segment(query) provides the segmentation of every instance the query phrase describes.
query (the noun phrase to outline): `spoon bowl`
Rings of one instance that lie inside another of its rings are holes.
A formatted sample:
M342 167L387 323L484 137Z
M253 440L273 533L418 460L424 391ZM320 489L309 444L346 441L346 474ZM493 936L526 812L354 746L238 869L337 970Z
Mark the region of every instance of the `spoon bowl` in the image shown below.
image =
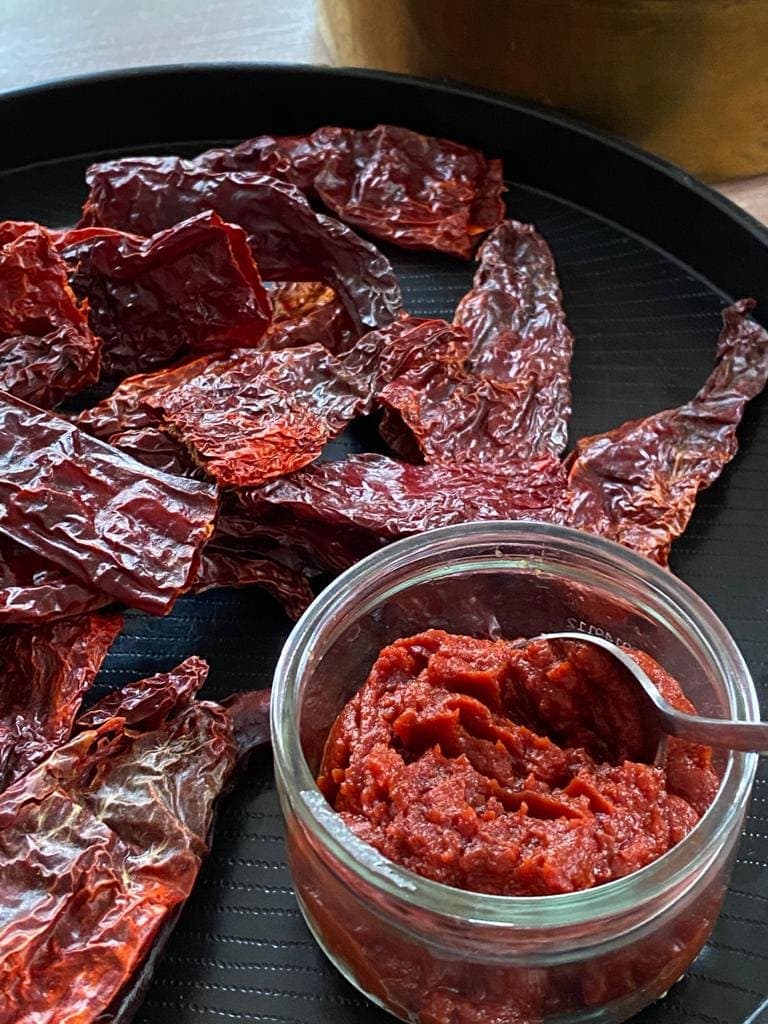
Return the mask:
M633 687L641 704L648 729L653 731L648 735L648 749L656 752L656 761L668 735L695 743L743 752L768 753L768 722L747 722L729 719L709 718L680 711L667 702L651 680L634 659L619 646L603 638L578 632L555 632L542 634L534 639L557 640L571 640L594 645L608 652L626 671L627 684Z

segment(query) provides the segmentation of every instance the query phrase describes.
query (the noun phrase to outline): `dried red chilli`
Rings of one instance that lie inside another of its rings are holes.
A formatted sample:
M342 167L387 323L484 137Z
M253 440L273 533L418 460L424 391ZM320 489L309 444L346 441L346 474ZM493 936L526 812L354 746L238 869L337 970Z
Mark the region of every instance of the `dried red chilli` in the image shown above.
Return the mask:
M335 354L339 354L353 347L359 334L354 328L342 304L332 289L320 282L272 282L269 293L273 303L273 320L262 341L263 347L273 350L299 347L315 343L320 344Z
M219 542L211 542L204 549L200 568L190 588L190 593L201 593L214 588L259 586L272 596L282 607L290 619L297 620L313 600L314 595L305 576L297 570L251 552L245 547L233 545L226 546Z
M572 344L561 303L562 297L553 257L549 247L533 225L507 219L484 242L477 254L478 266L471 289L458 304L454 321L469 333L475 343L469 359L477 373L499 380L534 377L552 386L551 411L557 424L567 412L570 398L569 373ZM563 425L551 432L557 436L566 432ZM558 402L563 407L558 417Z
M527 391L515 401L517 415L521 422L520 439L516 448L517 454L546 453L560 455L565 447L571 406L570 369L573 342L562 305L562 297L554 260L547 244L533 226L509 220L503 223L485 240L478 253L478 266L472 288L457 306L454 323L466 330L475 343L469 358L473 373L500 385L525 383Z
M273 307L273 324L302 318L333 303L335 296L332 288L319 281L273 281L266 284Z
M207 355L147 374L138 374L127 378L117 385L112 393L96 405L79 413L75 418L76 425L96 437L107 440L116 434L157 427L157 419L145 405L145 401L156 391L175 386L193 378L212 362L215 356Z
M0 795L0 849L3 861L4 918L0 924L0 1019L51 1024L65 1019L84 1024L101 1020L139 969L155 936L188 896L207 848L214 802L229 780L242 744L263 743L263 692L238 696L227 709L190 698L205 677L207 666L198 659L189 659L175 671L108 698L82 718L75 737Z
M86 305L80 305L69 287L66 266L56 250L50 234L36 223L2 222L0 226L0 389L43 407L52 407L68 396L76 393L94 383L99 376L101 343L88 326Z
M429 463L459 464L468 462L501 463L509 457L522 458L532 453L531 432L532 393L529 382L517 379L502 383L473 373L463 359L447 358L409 369L383 388L377 399L385 411L381 429L382 435L396 452L406 455L418 451L420 458ZM456 341L467 336L456 327L451 331ZM452 329L446 324L441 324L440 330Z
M235 740L239 751L247 753L269 742L271 737L270 730L270 708L271 690L266 689L258 691L248 691L232 695L221 702L228 711L232 720Z
M396 368L384 377L376 399L383 412L380 433L395 454L412 462L461 461L482 457L489 436L495 440L493 418L489 417L485 397L489 389L483 387L466 372L466 360L473 345L467 333L439 319L425 320L407 317L396 323L402 332L402 340L408 339L409 351ZM457 396L461 390L475 411L468 428L456 421ZM450 450L445 461L439 457L446 440Z
M241 541L272 559L287 561L301 573L315 577L327 572L336 572L344 570L388 542L364 529L327 527L320 521L302 517L279 506L273 507L261 502L247 490L226 495L223 511L218 522L217 535L224 539ZM240 504L240 496L246 499ZM231 504L233 497L237 504Z
M306 367L304 389L312 391L312 375L336 378L337 387L313 395L300 416L318 430L305 458L315 458L326 439L338 431L350 417L368 412L376 389L407 366L429 364L453 329L444 323L403 316L382 329L367 333L337 361L331 358L316 345L304 346L295 355L237 352L224 356L206 356L151 373L134 375L121 382L107 398L76 416L76 424L95 436L104 438L143 462L158 469L189 476L201 476L201 470L184 448L185 426L175 427L170 413L166 425L179 435L173 438L163 426L164 402L180 409L180 418L191 434L206 429L227 448L218 432L228 416L251 415L241 423L245 442L257 425L265 432L264 415L272 408L275 426L291 418L294 405L303 403L300 368ZM332 402L343 411L340 417L335 414L323 424L317 423L308 412L324 413ZM262 392L264 375L272 377L284 393ZM263 339L267 349L273 336L271 328ZM235 464L239 453L234 450L226 456ZM279 432L275 429L272 443L280 445ZM346 398L355 393L360 397L348 403ZM204 408L208 422L201 423Z
M99 373L98 339L91 338L68 327L62 326L41 336L29 334L10 336L0 340L0 389L44 408L52 408L65 398L95 383Z
M75 422L84 429L119 446L149 466L193 476L195 465L227 483L255 484L268 477L297 468L318 456L325 442L355 416L368 411L381 373L394 373L412 344L397 321L380 331L370 332L340 361L319 344L288 351L236 351L220 357L207 356L163 370L127 378L101 403L79 414Z
M183 443L158 427L146 426L139 429L114 434L109 437L109 443L143 464L161 472L203 481L210 479L203 469L197 465Z
M142 403L155 392L194 377L216 357L206 356L152 373L132 376L121 382L109 396L96 405L80 413L75 419L78 426L97 437L102 438L143 464L163 472L203 480L208 479L204 470L196 464L184 444L162 429L155 414Z
M226 223L213 212L204 212L147 238L112 230L83 230L70 232L59 240L60 251L70 267L72 287L79 297L88 300L90 327L103 339L103 374L111 379L166 364L186 351L196 353L257 345L271 320L271 304L250 251L246 234L240 227Z
M122 719L127 727L139 726L143 729L154 729L162 726L167 717L185 704L192 701L207 679L209 668L205 660L192 655L170 671L160 673L126 684L121 688L108 693L77 716L74 733L97 729L116 718Z
M110 646L122 628L122 616L115 614L93 614L78 616L32 627L19 627L0 633L0 791L37 764L53 749L68 739L83 695L92 683Z
M372 391L364 376L356 375L320 345L315 345L275 352L237 350L202 367L198 375L170 387L148 393L142 403L156 415L162 428L181 440L198 464L224 487L254 485L302 467L319 455L327 440L368 407Z
M398 453L411 454L416 444L426 462L499 461L509 456L520 457L546 453L559 456L565 446L570 408L570 367L572 337L566 323L554 261L546 244L532 226L505 220L482 245L478 254L479 265L471 291L460 301L454 320L452 344L431 364L407 367L382 390L379 400L386 410L382 433ZM433 332L440 331L440 321L434 321Z
M373 393L379 393L388 382L399 378L410 371L428 373L432 369L439 370L445 363L459 360L465 356L470 344L469 340L457 329L440 319L425 319L405 315L387 326L363 336L345 359L345 365L359 374L369 376Z
M210 546L246 553L250 557L265 558L306 578L317 574L323 568L307 556L308 546L296 540L297 531L294 517L282 515L279 511L272 513L264 509L257 522L252 509L244 508L240 501L240 495L250 493L246 491L223 491L221 508L217 521L216 528ZM274 531L268 526L269 521L274 525ZM289 523L290 530L282 528ZM308 523L308 533L313 528Z
M7 396L0 395L0 533L56 564L95 589L136 608L160 614L166 612L196 572L203 544L210 536L218 507L215 487L151 470L109 445L88 435L69 422Z
M109 596L86 584L59 566L37 555L22 545L0 534L0 625L44 622L101 608L112 602Z
M264 278L273 279L323 281L336 291L358 333L389 322L401 309L400 289L389 263L381 253L340 222L314 212L298 189L268 176L246 172L210 173L196 169L193 163L173 157L133 158L94 165L87 173L90 195L83 209L82 226L102 225L147 236L202 212L213 210L229 223L238 224L248 233L250 246Z
M183 442L197 464L224 486L254 486L270 478L295 471L318 457L326 443L354 418L370 411L374 395L381 384L407 367L424 364L443 343L444 332L422 330L422 322L406 316L363 336L351 350L336 358L319 344L274 352L239 350L201 364L195 377L189 369L179 368L168 386L161 386L162 375L127 386L125 398L153 414L159 426Z
M570 487L573 493L571 521L576 527L617 541L665 565L672 541L683 532L693 511L698 490L710 485L738 450L736 431L748 400L761 393L768 378L768 331L746 317L755 304L753 300L743 300L724 310L715 368L694 398L683 406L629 422L607 433L581 439L568 461Z
M320 463L256 488L241 490L231 497L220 519L218 528L229 535L267 540L302 550L308 562L317 568L342 569L373 550L397 538L442 526L475 521L530 519L561 524L567 522L569 511L565 473L559 461L549 456L508 462L491 467L478 464L419 466L409 465L378 454L353 455L343 461Z
M284 179L321 200L338 217L371 234L407 248L430 249L469 259L477 238L500 223L504 212L502 166L500 160L487 160L479 150L448 140L422 135L402 127L379 124L370 130L326 126L304 136L261 136L229 149L208 150L193 161L196 166L213 171L256 171Z

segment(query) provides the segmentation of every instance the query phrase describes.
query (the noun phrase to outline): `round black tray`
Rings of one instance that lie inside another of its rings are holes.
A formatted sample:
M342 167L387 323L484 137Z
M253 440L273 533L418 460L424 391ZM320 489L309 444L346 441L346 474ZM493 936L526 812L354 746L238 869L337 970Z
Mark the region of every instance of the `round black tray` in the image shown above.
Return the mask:
M566 308L575 338L573 439L688 399L712 367L721 308L727 300L750 294L759 300L758 317L768 322L768 231L734 206L682 172L634 148L550 112L457 87L361 71L233 65L138 70L56 83L0 96L0 218L35 219L56 227L74 222L85 193L83 170L105 152L192 153L211 144L267 132L294 133L333 123L369 126L381 120L464 141L504 159L510 216L534 222L552 246L560 270ZM390 1020L357 994L326 962L302 922L291 889L269 757L258 758L221 810L211 857L162 957L137 1019L142 1024L215 1024L224 1020L278 1024L355 1024ZM761 399L751 404L740 430L741 452L714 487L702 494L689 529L673 550L672 568L714 606L741 645L762 694L767 693L768 547L762 538L768 518L768 403ZM96 693L174 664L192 652L207 658L213 671L205 695L218 698L234 690L266 685L290 625L276 606L259 592L217 591L181 602L162 621L132 612L95 686ZM768 994L768 772L762 768L729 894L714 936L683 981L636 1019L639 1024L743 1024ZM472 267L445 258L384 248L399 273L410 312L448 316L471 281Z

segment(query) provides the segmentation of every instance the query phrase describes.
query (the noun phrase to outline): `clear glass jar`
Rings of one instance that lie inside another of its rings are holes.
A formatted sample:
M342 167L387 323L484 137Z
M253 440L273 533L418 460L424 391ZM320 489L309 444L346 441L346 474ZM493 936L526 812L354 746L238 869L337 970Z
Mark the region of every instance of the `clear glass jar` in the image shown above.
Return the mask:
M380 649L392 640L432 627L475 636L523 636L564 629L596 633L647 651L675 677L701 713L753 720L760 716L752 679L736 645L713 611L674 575L612 543L572 530L539 524L505 522L444 528L401 541L358 563L326 588L293 630L277 667L273 692L272 727L277 785L285 817L289 859L301 908L316 939L337 968L368 997L403 1020L429 1024L565 1024L624 1021L657 998L684 973L708 937L721 907L756 768L756 755L721 755L721 788L705 816L684 840L655 862L620 880L574 894L534 897L500 897L459 890L424 879L387 860L354 836L321 796L314 782L327 732L341 708L364 681Z

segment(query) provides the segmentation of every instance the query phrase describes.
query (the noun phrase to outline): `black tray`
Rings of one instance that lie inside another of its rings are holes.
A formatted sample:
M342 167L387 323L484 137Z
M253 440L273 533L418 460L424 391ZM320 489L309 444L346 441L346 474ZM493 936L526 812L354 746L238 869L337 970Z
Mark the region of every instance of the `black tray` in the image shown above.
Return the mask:
M49 85L0 97L0 218L36 219L57 227L74 221L85 193L82 171L104 152L194 152L209 144L265 132L298 133L329 122L367 126L381 120L475 144L505 161L510 215L536 223L555 251L575 341L573 438L688 399L711 367L724 300L751 294L759 300L758 316L768 322L768 232L729 202L660 160L549 112L455 87L376 73L305 68L205 66L109 74ZM137 1020L141 1024L218 1024L225 1020L274 1024L354 1024L390 1020L346 984L318 951L299 915L285 864L282 826L267 756L261 756L222 807L212 854L163 956ZM702 494L688 531L674 548L672 567L714 607L739 641L763 696L768 694L767 546L763 537L768 517L768 403L760 399L751 405L740 430L741 452L716 485ZM158 620L132 612L95 686L98 693L198 653L212 664L209 697L267 684L289 624L274 604L258 592L219 591L179 602L169 618ZM768 772L762 767L728 898L715 934L684 980L663 1001L636 1017L638 1024L744 1024L768 995ZM473 267L449 259L388 249L412 313L448 315L470 282Z

